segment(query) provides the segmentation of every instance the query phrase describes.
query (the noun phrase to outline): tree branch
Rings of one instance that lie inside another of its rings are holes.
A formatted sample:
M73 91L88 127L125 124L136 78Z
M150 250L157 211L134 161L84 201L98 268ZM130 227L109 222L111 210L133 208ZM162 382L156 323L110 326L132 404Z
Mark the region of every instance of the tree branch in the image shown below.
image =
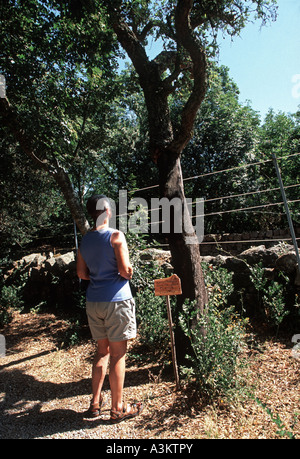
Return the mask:
M139 76L140 83L143 90L148 111L150 138L150 147L152 154L159 155L159 151L165 148L176 157L180 155L182 151L192 136L195 117L206 92L206 56L201 44L194 36L190 18L194 2L190 0L178 0L175 15L175 36L178 47L184 49L191 60L191 70L194 80L192 92L182 111L181 123L175 137L173 133L167 98L176 88L174 82L183 70L179 53L164 51L153 61L149 61L144 48L137 37L137 33L129 26L119 10L113 6L108 5L111 22L119 42L126 51L132 62ZM171 72L163 81L161 75L168 67ZM147 30L151 28L149 23Z
M150 146L150 150L153 157L156 155L156 151L167 147L173 139L173 131L170 116L167 98L171 91L170 86L162 81L159 65L153 60L150 61L143 46L134 32L127 23L120 12L109 3L108 7L110 16L111 24L117 36L119 42L128 54L139 77L139 81L144 94L145 100L147 106L149 127Z
M140 42L143 41L154 26L155 25L153 21L150 21L143 29L139 35L137 32L137 37Z
M117 10L113 7L109 7L109 12L112 22L112 26L117 36L119 42L124 49L125 49L141 79L146 78L149 68L150 63L144 48L141 44L138 37L121 16Z
M161 52L152 60L157 64L160 75L164 72L169 68L169 70L172 66L176 66L177 53L174 51L167 51L165 50Z
M173 84L177 79L177 83L178 83L178 78L181 73L186 69L184 65L182 64L181 57L179 50L177 50L175 59L173 71L163 80L163 82L166 88L169 92L170 94L175 91L179 84ZM169 65L169 70L171 71L170 67Z
M74 190L69 177L62 167L56 162L55 166L46 160L42 160L37 157L31 141L26 135L24 130L19 122L17 115L12 108L7 98L0 98L0 114L4 125L8 128L20 145L25 154L30 158L41 168L48 173L54 178L65 198L66 202L77 225L81 233L84 234L89 229L89 225L86 219L77 196Z
M72 184L70 180L69 176L62 167L57 167L56 171L52 174L62 193L65 199L72 216L76 223L81 233L81 234L85 234L89 229L89 224L82 209L79 199L75 192Z
M29 157L40 167L45 171L50 172L50 165L47 160L42 160L36 156L35 150L30 140L26 135L23 129L18 120L17 115L13 109L7 98L0 98L0 113L2 120L3 124L8 128L15 138L19 143L22 149L26 154Z
M207 69L207 65L205 52L201 44L196 38L193 33L190 17L193 5L193 0L178 0L175 15L175 23L177 38L179 43L187 51L191 58L193 66L193 72L194 82L192 91L183 109L180 126L173 142L172 141L171 149L175 154L179 155L183 149L192 137L193 128L196 115L201 104L205 96L207 85L207 78L206 73Z

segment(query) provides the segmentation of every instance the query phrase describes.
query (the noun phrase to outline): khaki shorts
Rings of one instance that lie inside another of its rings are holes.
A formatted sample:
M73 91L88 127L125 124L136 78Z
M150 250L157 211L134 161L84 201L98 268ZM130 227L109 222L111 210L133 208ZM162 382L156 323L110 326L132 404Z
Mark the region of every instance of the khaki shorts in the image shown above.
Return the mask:
M133 298L128 300L124 300L119 302L86 302L86 312L91 333L94 340L98 340L107 338L109 341L114 342L128 340L136 337L135 302Z

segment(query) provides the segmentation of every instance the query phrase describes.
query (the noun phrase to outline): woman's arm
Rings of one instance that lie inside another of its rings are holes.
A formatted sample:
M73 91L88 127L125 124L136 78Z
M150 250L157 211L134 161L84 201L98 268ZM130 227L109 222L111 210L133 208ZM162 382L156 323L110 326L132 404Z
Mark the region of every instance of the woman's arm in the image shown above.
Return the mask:
M77 268L77 276L81 279L86 280L90 280L89 274L89 270L80 252L80 250L78 250L77 257L76 270Z
M129 280L132 278L133 270L132 266L129 260L129 254L126 240L124 234L119 231L115 231L111 236L111 244L114 250L117 262L118 270L121 276Z

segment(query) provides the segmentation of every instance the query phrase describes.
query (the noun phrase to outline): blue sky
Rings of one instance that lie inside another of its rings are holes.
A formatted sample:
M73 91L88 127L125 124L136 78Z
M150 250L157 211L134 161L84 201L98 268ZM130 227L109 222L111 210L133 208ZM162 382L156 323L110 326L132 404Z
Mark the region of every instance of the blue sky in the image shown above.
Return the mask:
M277 20L261 28L259 21L247 25L239 37L235 37L232 43L229 37L219 41L221 45L219 57L219 63L227 66L230 70L229 74L236 83L240 91L240 100L243 104L248 100L252 108L260 113L263 120L270 107L276 112L281 111L288 113L296 113L300 104L300 0L278 0L278 16Z

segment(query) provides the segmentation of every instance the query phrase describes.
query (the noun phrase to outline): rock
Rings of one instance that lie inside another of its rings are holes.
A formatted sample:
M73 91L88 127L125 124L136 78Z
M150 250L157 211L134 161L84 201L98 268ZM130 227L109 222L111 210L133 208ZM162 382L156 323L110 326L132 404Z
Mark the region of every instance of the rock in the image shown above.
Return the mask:
M251 268L256 266L260 263L264 271L265 279L271 282L278 279L278 272L281 271L287 273L292 287L293 283L296 289L300 286L300 274L297 268L297 262L295 253L293 251L293 246L284 245L281 243L268 249L263 245L252 247L244 251L239 256L209 256L201 257L202 261L214 267L224 268L229 272L233 274L232 279L234 290L230 297L230 302L240 308L242 302L243 308L249 316L254 316L259 313L258 307L259 307L257 292L255 285L252 280L252 275Z
M273 268L264 268L264 275L266 279L270 280L274 280L275 276L275 269Z
M209 265L210 264L215 264L216 257L210 256L201 256L201 262Z
M249 269L247 265L244 260L236 257L227 257L224 266L228 271L240 273L242 272L249 271Z
M55 257L56 259L56 263L60 266L68 266L69 264L74 262L75 260L74 252L73 251L62 255Z
M170 251L160 249L156 249L150 248L152 249L144 249L144 250L140 252L139 256L140 260L147 261L154 261L158 262L159 266L165 263L170 263L171 258L171 254Z
M166 277L170 276L174 273L174 269L171 263L171 255L170 251L159 249L151 248L149 249L145 249L139 252L138 257L141 262L146 264L150 262L156 263L164 272Z
M78 287L78 279L76 273L75 258L74 251L63 254L53 255L48 258L40 253L34 253L26 256L14 263L14 268L9 270L5 279L8 285L19 285L20 281L23 283L22 292L23 298L26 304L33 305L43 302L56 305L59 304L65 306L74 304L73 298L74 292Z
M166 276L167 277L172 275L174 271L174 270L173 266L169 263L163 263L162 262L161 267L163 270Z
M293 252L289 252L278 257L278 258L275 263L275 267L276 269L285 273L289 275L294 273L297 267L297 258L295 253Z
M239 255L243 256L253 256L253 254L258 254L264 252L266 249L265 245L261 245L259 246L255 246L251 247L248 249L244 251Z
M15 263L15 266L19 268L31 267L31 268L35 267L39 267L43 264L46 259L46 256L44 256L40 253L34 253L27 256L25 256L20 260Z
M48 270L52 268L55 264L56 263L56 259L54 257L50 257L52 258L47 259L45 263L45 269Z
M294 246L285 242L282 242L272 247L270 250L275 253L279 256L286 253L293 252L294 250Z
M228 257L229 259L229 257L221 255L217 255L215 261L217 265L221 266L226 264L227 260Z
M74 252L68 252L68 253L61 255L57 255L50 258L45 261L45 270L46 270L56 275L57 275L64 272L69 269L74 269L75 271L75 259Z
M261 246L252 247L242 252L239 257L245 260L248 264L252 266L256 264L262 263L264 267L274 267L275 262L279 255L272 249L266 249L265 245L259 245Z
M211 264L215 266L219 266L221 267L226 264L226 261L228 257L220 255L216 255L218 256L203 256L201 257L201 261L206 264Z

